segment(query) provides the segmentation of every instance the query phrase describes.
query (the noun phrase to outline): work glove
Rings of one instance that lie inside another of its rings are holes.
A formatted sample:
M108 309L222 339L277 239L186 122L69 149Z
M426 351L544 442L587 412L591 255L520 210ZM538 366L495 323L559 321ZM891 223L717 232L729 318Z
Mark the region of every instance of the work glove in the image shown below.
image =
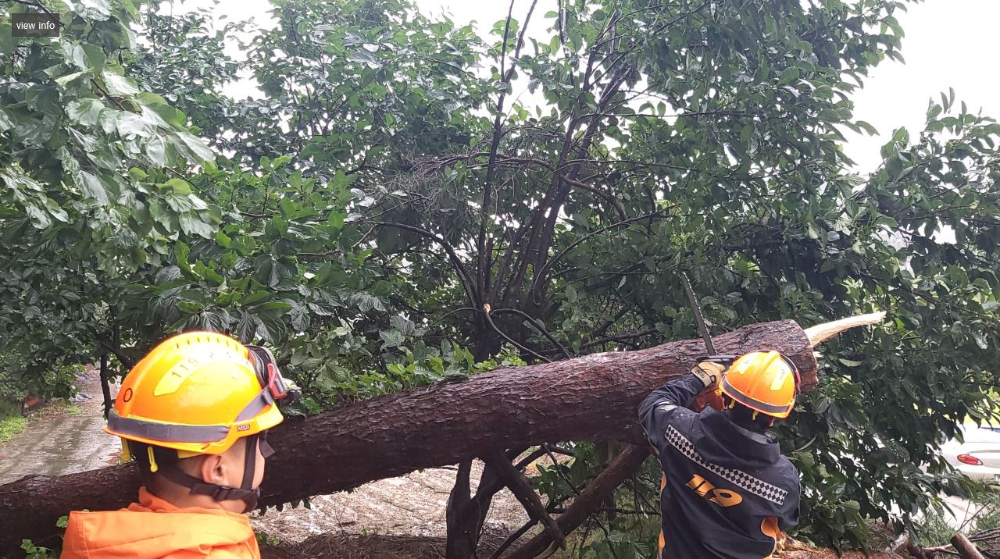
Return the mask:
M718 386L727 367L723 364L708 361L704 361L697 364L690 372L701 381L706 389L713 389Z

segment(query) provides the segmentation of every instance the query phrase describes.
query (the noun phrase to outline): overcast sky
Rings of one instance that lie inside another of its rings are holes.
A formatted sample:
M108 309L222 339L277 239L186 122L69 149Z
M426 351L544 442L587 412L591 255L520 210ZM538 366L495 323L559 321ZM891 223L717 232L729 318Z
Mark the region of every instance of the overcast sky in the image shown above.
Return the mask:
M983 113L1000 119L1000 73L997 69L998 23L1000 23L1000 0L928 0L912 7L898 18L906 33L902 49L906 65L887 60L878 67L865 83L864 89L855 94L856 118L869 122L879 131L881 137L850 136L844 151L858 163L859 171L870 171L880 163L879 148L897 126L906 126L914 135L922 129L928 100L953 86L958 100L964 100L972 111L982 109ZM476 20L479 31L485 34L497 20L506 17L510 3L496 0L415 0L422 12L433 16L445 10L458 25ZM230 20L254 17L258 24L268 26L270 4L265 0L220 0L216 12L228 14ZM514 16L522 20L531 0L515 0ZM540 0L535 15L539 16L554 7L556 0ZM549 20L536 17L535 22L540 32ZM247 88L238 86L227 90L236 94L246 94ZM206 0L189 1L183 5L208 4Z

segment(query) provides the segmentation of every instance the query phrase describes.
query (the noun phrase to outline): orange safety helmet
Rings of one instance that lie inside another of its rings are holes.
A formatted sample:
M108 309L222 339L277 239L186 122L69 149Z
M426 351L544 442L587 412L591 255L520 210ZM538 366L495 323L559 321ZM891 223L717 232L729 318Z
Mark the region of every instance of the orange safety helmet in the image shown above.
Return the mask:
M269 351L259 348L245 346L229 336L213 332L187 332L163 341L144 357L125 377L108 418L107 433L135 442L177 450L181 457L197 454L217 454L225 452L240 438L261 433L281 423L284 419L275 402L289 393Z
M792 361L776 351L746 353L734 361L721 381L721 391L732 400L758 412L778 418L787 418L794 407L795 398L798 392L799 372Z

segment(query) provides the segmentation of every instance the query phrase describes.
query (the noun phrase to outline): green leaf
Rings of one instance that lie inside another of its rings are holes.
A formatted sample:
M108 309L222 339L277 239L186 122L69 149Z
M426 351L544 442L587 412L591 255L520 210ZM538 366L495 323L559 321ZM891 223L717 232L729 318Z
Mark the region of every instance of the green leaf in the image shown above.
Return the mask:
M104 104L99 100L95 99L83 99L70 102L66 108L69 118L85 126L89 126L96 125L99 121L100 114L105 108Z
M100 178L86 171L81 171L76 174L76 183L86 196L95 200L100 204L105 205L109 203L109 199L107 190Z
M176 135L183 146L183 151L189 158L198 163L203 163L214 160L215 156L214 152L200 139L186 132L177 132Z
M5 23L0 23L0 54L11 54L16 50L19 40L19 38L13 36L12 27L9 23L3 22Z
M192 194L193 190L190 183L183 179L174 177L165 182L163 186L170 188L175 194L184 195Z
M578 300L578 295L576 289L571 285L567 285L565 290L568 303L576 303Z
M60 77L55 80L59 85L65 88L69 86L73 82L81 78L86 77L90 75L90 71L80 71L69 74Z
M111 7L108 0L79 0L75 7L75 11L84 18L93 20L102 21L109 19L112 13Z
M168 161L167 154L166 152L167 148L165 140L160 136L155 136L146 144L146 154L155 165L160 166L168 166Z
M378 332L383 342L382 348L384 349L396 347L400 346L405 342L405 338L402 332L394 329L390 330L385 330Z
M117 97L133 95L139 91L133 80L124 76L106 70L101 73L101 77L107 91L111 95Z
M560 39L558 35L553 35L550 41L549 45L550 51L554 53L559 51L560 47L561 47L561 43Z
M778 81L778 85L785 85L790 83L796 80L800 77L800 71L798 67L792 66L793 67L786 68L781 74Z
M183 272L192 275L194 274L189 262L190 249L187 244L181 241L177 241L174 245L173 250L177 265L178 265Z
M7 110L0 106L0 132L2 132L13 129L15 126L15 122L11 114Z
M99 45L93 44L85 44L82 48L86 56L87 68L98 74L100 74L104 69L106 58L103 48Z

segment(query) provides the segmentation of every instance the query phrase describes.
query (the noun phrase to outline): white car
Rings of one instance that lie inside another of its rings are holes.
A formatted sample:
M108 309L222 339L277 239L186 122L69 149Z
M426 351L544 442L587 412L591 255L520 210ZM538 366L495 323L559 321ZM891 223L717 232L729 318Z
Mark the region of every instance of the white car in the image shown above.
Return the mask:
M975 480L995 484L1000 484L1000 426L985 425L981 427L971 424L965 424L961 428L964 434L964 442L953 440L947 442L941 447L942 454L947 461L960 472Z

